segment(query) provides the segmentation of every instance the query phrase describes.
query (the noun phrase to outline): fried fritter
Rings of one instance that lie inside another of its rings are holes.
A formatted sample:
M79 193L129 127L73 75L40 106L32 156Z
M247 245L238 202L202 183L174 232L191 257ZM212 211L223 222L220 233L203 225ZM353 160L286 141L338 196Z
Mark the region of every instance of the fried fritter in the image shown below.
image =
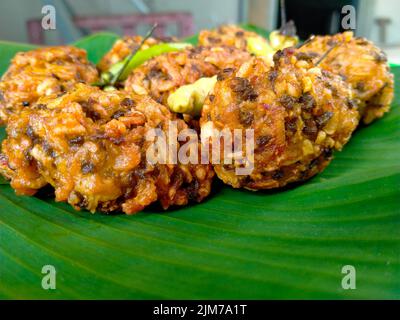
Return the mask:
M264 38L254 32L248 31L234 25L223 25L214 30L202 30L199 35L198 40L198 44L201 46L233 46L239 49L244 50L248 50L248 39L253 38L257 39L262 43L267 42Z
M217 129L219 133L226 129L231 132L235 129L242 129L243 141L245 137L245 129L254 129L254 161L251 162L250 151L243 146L246 163L235 162L231 164L224 163L225 158L222 141L220 148L220 164L214 164L214 168L219 178L236 188L243 187L251 190L277 188L295 182L305 180L320 172L330 163L333 150L339 150L346 144L357 125L359 115L352 102L352 90L340 77L316 67L310 62L297 59L293 48L278 51L274 56L274 67L270 68L261 59L256 58L246 63L236 72L220 74L219 79L212 93L208 97L202 111L201 125L202 135L215 136L212 130ZM249 175L238 175L236 171L238 167L249 167L253 164L254 168Z
M98 88L78 83L75 89L60 97L52 96L42 98L31 108L22 110L20 114L11 117L7 127L8 138L3 142L0 166L0 172L11 180L11 185L18 194L32 195L47 184L54 186L56 200L69 202L75 209L84 208L93 212L97 210L107 212L121 210L128 214L138 212L150 204L158 200L165 209L172 205L185 205L190 200L201 201L209 194L214 173L210 165L174 164L149 163L146 152L151 143L145 136L152 129L160 129L168 139L173 139L168 130L173 117L168 109L149 98L119 91L104 92ZM177 132L187 128L186 124L181 120L177 120Z
M394 78L390 71L385 53L371 42L363 38L354 38L352 32L346 32L330 36L319 36L305 44L299 50L298 58L309 60L317 61L332 48L333 48L321 62L320 67L333 73L342 76L353 88L355 97L358 101L358 107L362 117L363 122L367 124L380 117L389 110L393 98L394 86Z
M128 91L143 95L149 95L154 99L162 104L166 105L169 94L183 85L190 84L203 77L210 77L215 75L223 69L239 67L241 64L250 59L251 55L248 52L231 47L226 46L216 47L201 47L201 46L168 53L152 58L138 68L134 69L126 81L125 88Z
M116 41L111 49L106 53L98 64L98 68L101 72L108 71L112 65L120 61L121 61L137 48L144 38L140 36L126 36ZM164 42L176 42L176 38L151 38L146 39L140 50L144 50L156 44Z
M69 90L78 82L91 83L98 80L98 73L96 69L87 59L86 51L70 46L59 46L55 47L47 47L34 50L27 52L20 52L13 58L9 68L3 76L0 82L0 118L5 124L11 114L18 114L20 111L34 103L42 96L62 93Z

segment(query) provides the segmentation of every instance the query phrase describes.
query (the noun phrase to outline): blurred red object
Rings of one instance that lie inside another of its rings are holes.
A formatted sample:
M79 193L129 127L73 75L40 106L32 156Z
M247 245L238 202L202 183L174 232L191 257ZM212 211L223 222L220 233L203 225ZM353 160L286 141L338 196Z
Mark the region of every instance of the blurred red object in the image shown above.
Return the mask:
M83 16L77 16L73 18L74 24L79 28L88 30L92 33L106 30L109 28L121 27L123 35L136 35L136 28L140 25L152 25L157 22L158 26L154 33L155 36L160 37L166 36L165 33L168 25L176 25L177 27L178 37L185 37L193 34L194 30L193 16L189 13L182 12L176 13L173 12L169 13L156 13L143 15L141 14L119 15L105 16L93 16L89 17ZM44 31L41 25L41 19L32 19L27 21L28 38L30 43L37 44L45 44L45 38Z

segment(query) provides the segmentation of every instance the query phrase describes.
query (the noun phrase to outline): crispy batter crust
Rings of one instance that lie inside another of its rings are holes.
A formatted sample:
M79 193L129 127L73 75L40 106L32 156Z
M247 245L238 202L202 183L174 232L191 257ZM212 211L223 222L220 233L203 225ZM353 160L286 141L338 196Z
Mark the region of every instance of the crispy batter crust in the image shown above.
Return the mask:
M18 114L20 111L34 103L42 96L57 94L67 91L78 82L90 83L98 80L98 73L96 69L87 59L86 53L84 50L69 46L59 46L42 48L26 52L19 52L13 59L9 68L0 81L0 119L6 123L11 114Z
M145 139L146 134L150 129L159 128L169 137L168 128L172 116L168 109L149 98L117 91L105 92L95 87L79 84L76 89L60 97L53 96L41 98L32 108L22 110L20 115L11 117L7 128L8 138L3 142L0 160L0 172L11 180L11 186L20 194L31 195L48 183L55 188L56 201L68 201L75 209L84 208L93 212L97 210L107 212L118 210L131 214L140 211L148 205L158 200L164 208L174 205L185 205L190 200L201 201L209 194L214 173L210 165L156 164L152 165L147 161L146 152L151 142ZM178 120L178 132L188 127L182 120Z
M149 95L160 103L166 104L169 94L183 85L190 84L203 77L209 77L213 76L223 69L230 67L238 67L251 57L249 53L232 47L223 46L221 47L197 47L164 54L151 59L133 71L126 81L125 88L128 91L143 95Z
M344 80L350 84L354 91L355 98L358 99L358 103L363 122L367 124L380 117L389 110L393 98L394 86L394 78L389 69L386 56L382 50L378 48L371 42L363 38L354 38L350 32L341 33L333 36L319 36L299 49L301 53L298 57L305 59L310 59L315 62L332 47L336 47L321 61L320 67L338 75L342 76Z
M220 179L236 188L243 187L254 190L282 187L289 183L305 180L322 171L330 162L333 150L340 150L349 139L358 122L358 112L353 106L350 87L339 77L315 67L306 61L296 59L294 49L286 49L275 54L274 58L275 66L270 69L261 59L256 58L245 64L236 72L222 72L212 94L208 98L203 108L201 123L202 132L212 127L221 131L226 128L230 130L237 129L254 129L254 169L250 175L236 175L235 170L240 164L223 164L224 155L221 142L221 164L213 166Z
M259 38L261 41L265 41L265 39L259 35L253 32L245 30L237 26L233 25L223 25L214 30L202 30L199 35L198 40L198 44L201 46L219 46L223 45L228 46L233 46L239 49L243 50L247 50L247 39L251 37L255 38Z

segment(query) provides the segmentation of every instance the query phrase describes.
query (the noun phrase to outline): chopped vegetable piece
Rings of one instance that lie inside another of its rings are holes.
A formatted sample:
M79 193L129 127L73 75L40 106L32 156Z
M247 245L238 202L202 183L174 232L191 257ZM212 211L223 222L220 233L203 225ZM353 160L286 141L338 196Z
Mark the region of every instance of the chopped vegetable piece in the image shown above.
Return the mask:
M217 81L217 75L212 77L208 77L202 78L198 80L192 84L182 86L170 95L168 99L168 105L171 111L181 113L189 114L193 116L197 116L200 115L202 107L207 96L212 90L214 86Z

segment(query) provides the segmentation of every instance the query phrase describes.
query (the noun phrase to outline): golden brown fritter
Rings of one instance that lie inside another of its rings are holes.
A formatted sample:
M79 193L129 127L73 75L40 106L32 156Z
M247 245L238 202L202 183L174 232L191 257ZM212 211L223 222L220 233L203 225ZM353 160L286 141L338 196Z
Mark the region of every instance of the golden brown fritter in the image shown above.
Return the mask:
M87 59L86 51L70 46L60 46L56 47L47 47L34 50L27 52L20 52L14 57L9 68L3 76L0 82L0 119L5 123L11 114L18 114L20 111L34 103L42 96L57 94L67 91L78 82L91 83L98 80L98 73L96 69Z
M251 162L244 164L236 163L224 164L224 149L221 141L221 164L215 164L214 168L219 178L236 188L243 187L254 190L282 187L289 183L305 180L320 172L329 164L334 150L340 150L348 140L358 124L358 112L353 106L351 89L341 78L321 69L306 61L297 59L293 47L276 53L274 57L274 67L270 68L260 59L256 58L246 63L236 72L221 74L212 94L210 94L203 108L201 123L202 134L210 135L211 130L216 129L220 132L226 128L231 132L235 129L242 129L244 142L245 129L254 129L254 168L250 175L237 175L235 169L246 165L250 168ZM247 158L251 161L248 152L242 142Z
M390 71L384 52L369 41L363 38L354 38L352 32L346 32L341 34L337 34L333 36L319 36L302 46L299 50L303 59L310 59L316 62L331 48L333 48L320 64L320 67L331 72L341 76L350 84L354 91L355 98L358 99L358 105L362 118L363 122L367 124L378 118L382 117L384 113L388 111L393 98L394 84L394 79Z
M203 77L210 77L216 75L221 69L239 67L241 64L250 59L251 55L247 52L231 47L223 46L221 47L198 47L190 48L175 52L168 53L152 58L138 68L134 69L126 81L125 88L128 91L143 95L149 95L154 99L166 106L169 94L183 85L190 84Z
M201 201L209 194L214 173L210 165L172 164L151 164L146 156L148 148L152 142L144 138L151 129L159 128L168 138L174 139L168 132L172 116L168 109L149 98L119 91L104 92L95 87L78 84L74 90L59 97L53 96L41 98L32 108L22 110L20 115L11 117L7 128L8 138L3 142L0 160L0 172L11 180L11 185L18 194L32 195L47 184L52 185L55 189L56 200L69 202L75 209L84 208L93 212L96 210L108 212L118 210L130 214L140 211L148 205L158 200L165 209L172 205L185 205L190 200ZM188 127L181 119L177 122L178 132Z
M254 38L259 39L260 42L267 42L264 38L257 34L253 32L245 30L237 26L233 25L223 25L213 30L202 30L199 35L198 40L198 44L201 46L233 46L239 49L244 50L248 50L248 44L247 40L250 38Z
M120 61L121 61L137 48L144 38L140 36L126 36L121 39L119 39L115 42L113 46L105 55L98 64L98 68L101 72L108 71L112 65ZM151 38L146 39L140 50L144 50L156 44L164 42L176 42L176 38Z

